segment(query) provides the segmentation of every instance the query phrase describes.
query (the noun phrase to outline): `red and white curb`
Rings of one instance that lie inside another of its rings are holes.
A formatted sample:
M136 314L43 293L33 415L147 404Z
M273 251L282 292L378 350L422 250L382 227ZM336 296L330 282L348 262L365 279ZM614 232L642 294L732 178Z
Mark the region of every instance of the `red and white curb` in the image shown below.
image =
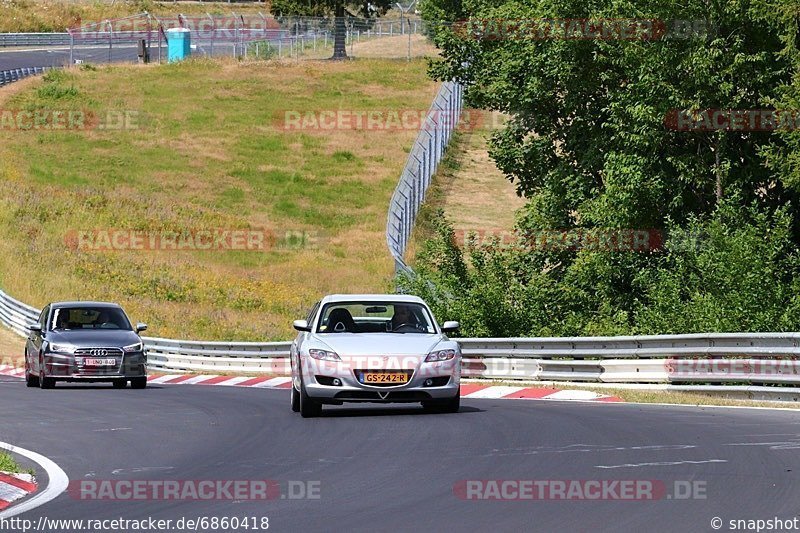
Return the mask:
M461 383L461 397L468 399L518 399L541 400L558 400L600 402L623 402L619 397L609 396L590 391L535 387L485 385L476 383Z
M287 389L291 387L291 378L287 377L246 377L242 376L234 377L230 376L208 375L163 375L159 376L148 376L148 384L167 384L229 386Z
M0 442L0 449L24 457L38 466L37 471L46 473L47 485L36 487L32 478L18 475L11 476L15 480L0 479L0 492L4 485L11 485L13 489L7 489L14 495L17 502L4 508L0 506L0 524L4 520L29 511L47 503L61 495L68 487L69 479L65 472L54 462L41 454L4 442ZM26 495L34 493L32 496L19 501L23 496L16 497L21 489ZM1 494L0 498L6 498Z
M37 485L32 475L28 474L13 474L0 472L0 511L6 509L15 501L25 497L37 491Z
M583 390L562 390L554 388L488 385L461 382L461 397L468 399L519 399L583 401L600 402L621 402L621 398ZM193 385L246 387L276 389L289 389L291 385L291 377L254 377L213 375L170 374L151 376L147 379L149 384L168 385ZM24 370L9 368L7 372L0 366L0 374L10 375L16 377L24 377Z
M24 369L16 368L12 366L8 365L0 365L0 375L4 375L14 377L20 377L20 378L24 377L25 372Z

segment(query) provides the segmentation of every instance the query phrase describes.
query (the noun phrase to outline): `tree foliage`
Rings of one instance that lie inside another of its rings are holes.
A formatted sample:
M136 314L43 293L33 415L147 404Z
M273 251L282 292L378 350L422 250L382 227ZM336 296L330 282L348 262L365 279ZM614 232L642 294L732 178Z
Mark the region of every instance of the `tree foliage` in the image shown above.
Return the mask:
M440 221L438 244L427 245L418 258L419 278L402 280L405 289L428 294L447 315L461 318L469 335L565 335L798 329L800 321L795 295L800 284L797 260L800 235L797 210L800 188L800 136L797 131L676 130L669 118L679 110L740 109L798 110L800 102L797 43L799 7L788 0L688 0L680 4L655 0L540 0L532 2L501 0L427 0L422 9L424 16L472 20L478 28L486 21L654 19L662 21L669 35L658 39L567 39L514 36L491 39L474 38L462 25L436 25L435 38L443 57L431 65L432 74L439 79L456 79L465 85L468 105L508 113L510 121L491 138L490 156L528 202L518 217L517 231L522 235L544 229L609 228L655 228L666 235L665 248L647 253L583 250L506 249L484 244L461 250L449 239L446 221ZM454 270L445 263L463 253L463 265ZM680 33L681 21L690 21L695 33Z

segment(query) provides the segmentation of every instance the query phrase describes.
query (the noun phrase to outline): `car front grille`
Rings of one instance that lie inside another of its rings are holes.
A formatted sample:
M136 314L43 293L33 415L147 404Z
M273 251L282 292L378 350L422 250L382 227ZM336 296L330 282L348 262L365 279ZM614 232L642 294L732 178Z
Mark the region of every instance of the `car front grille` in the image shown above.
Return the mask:
M116 347L108 348L98 347L96 348L78 348L74 351L76 356L89 357L98 357L102 358L109 357L121 357L124 353L122 349Z
M89 348L79 348L75 350L75 365L79 374L86 376L100 376L119 375L124 358L124 353L121 348L113 347L93 347ZM115 359L115 365L93 366L88 366L83 363L85 358Z

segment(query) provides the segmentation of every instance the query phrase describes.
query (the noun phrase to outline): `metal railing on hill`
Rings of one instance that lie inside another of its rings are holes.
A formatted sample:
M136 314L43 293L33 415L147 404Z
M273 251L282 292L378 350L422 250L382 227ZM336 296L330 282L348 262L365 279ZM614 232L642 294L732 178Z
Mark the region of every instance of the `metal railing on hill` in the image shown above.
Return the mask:
M405 251L415 223L416 217L424 200L429 186L454 131L458 124L463 106L463 89L461 85L451 82L445 82L441 87L428 112L425 120L414 143L399 181L391 199L388 212L386 235L389 250L395 262L395 268L397 272L410 270L404 260Z

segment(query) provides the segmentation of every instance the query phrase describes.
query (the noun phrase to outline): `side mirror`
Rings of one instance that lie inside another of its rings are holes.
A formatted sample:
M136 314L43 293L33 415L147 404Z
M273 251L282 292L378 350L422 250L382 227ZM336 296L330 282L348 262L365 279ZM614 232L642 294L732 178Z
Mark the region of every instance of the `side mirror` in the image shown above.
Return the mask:
M135 329L137 333L147 330L147 324L143 323L137 323Z
M35 332L39 333L42 331L42 327L40 324L36 323L37 324L30 324L28 327L28 328L31 332Z
M311 329L306 320L296 320L293 322L293 326L297 331L301 331L310 332Z
M457 321L447 321L445 322L444 322L441 328L444 333L449 333L457 331L460 327L460 323Z

